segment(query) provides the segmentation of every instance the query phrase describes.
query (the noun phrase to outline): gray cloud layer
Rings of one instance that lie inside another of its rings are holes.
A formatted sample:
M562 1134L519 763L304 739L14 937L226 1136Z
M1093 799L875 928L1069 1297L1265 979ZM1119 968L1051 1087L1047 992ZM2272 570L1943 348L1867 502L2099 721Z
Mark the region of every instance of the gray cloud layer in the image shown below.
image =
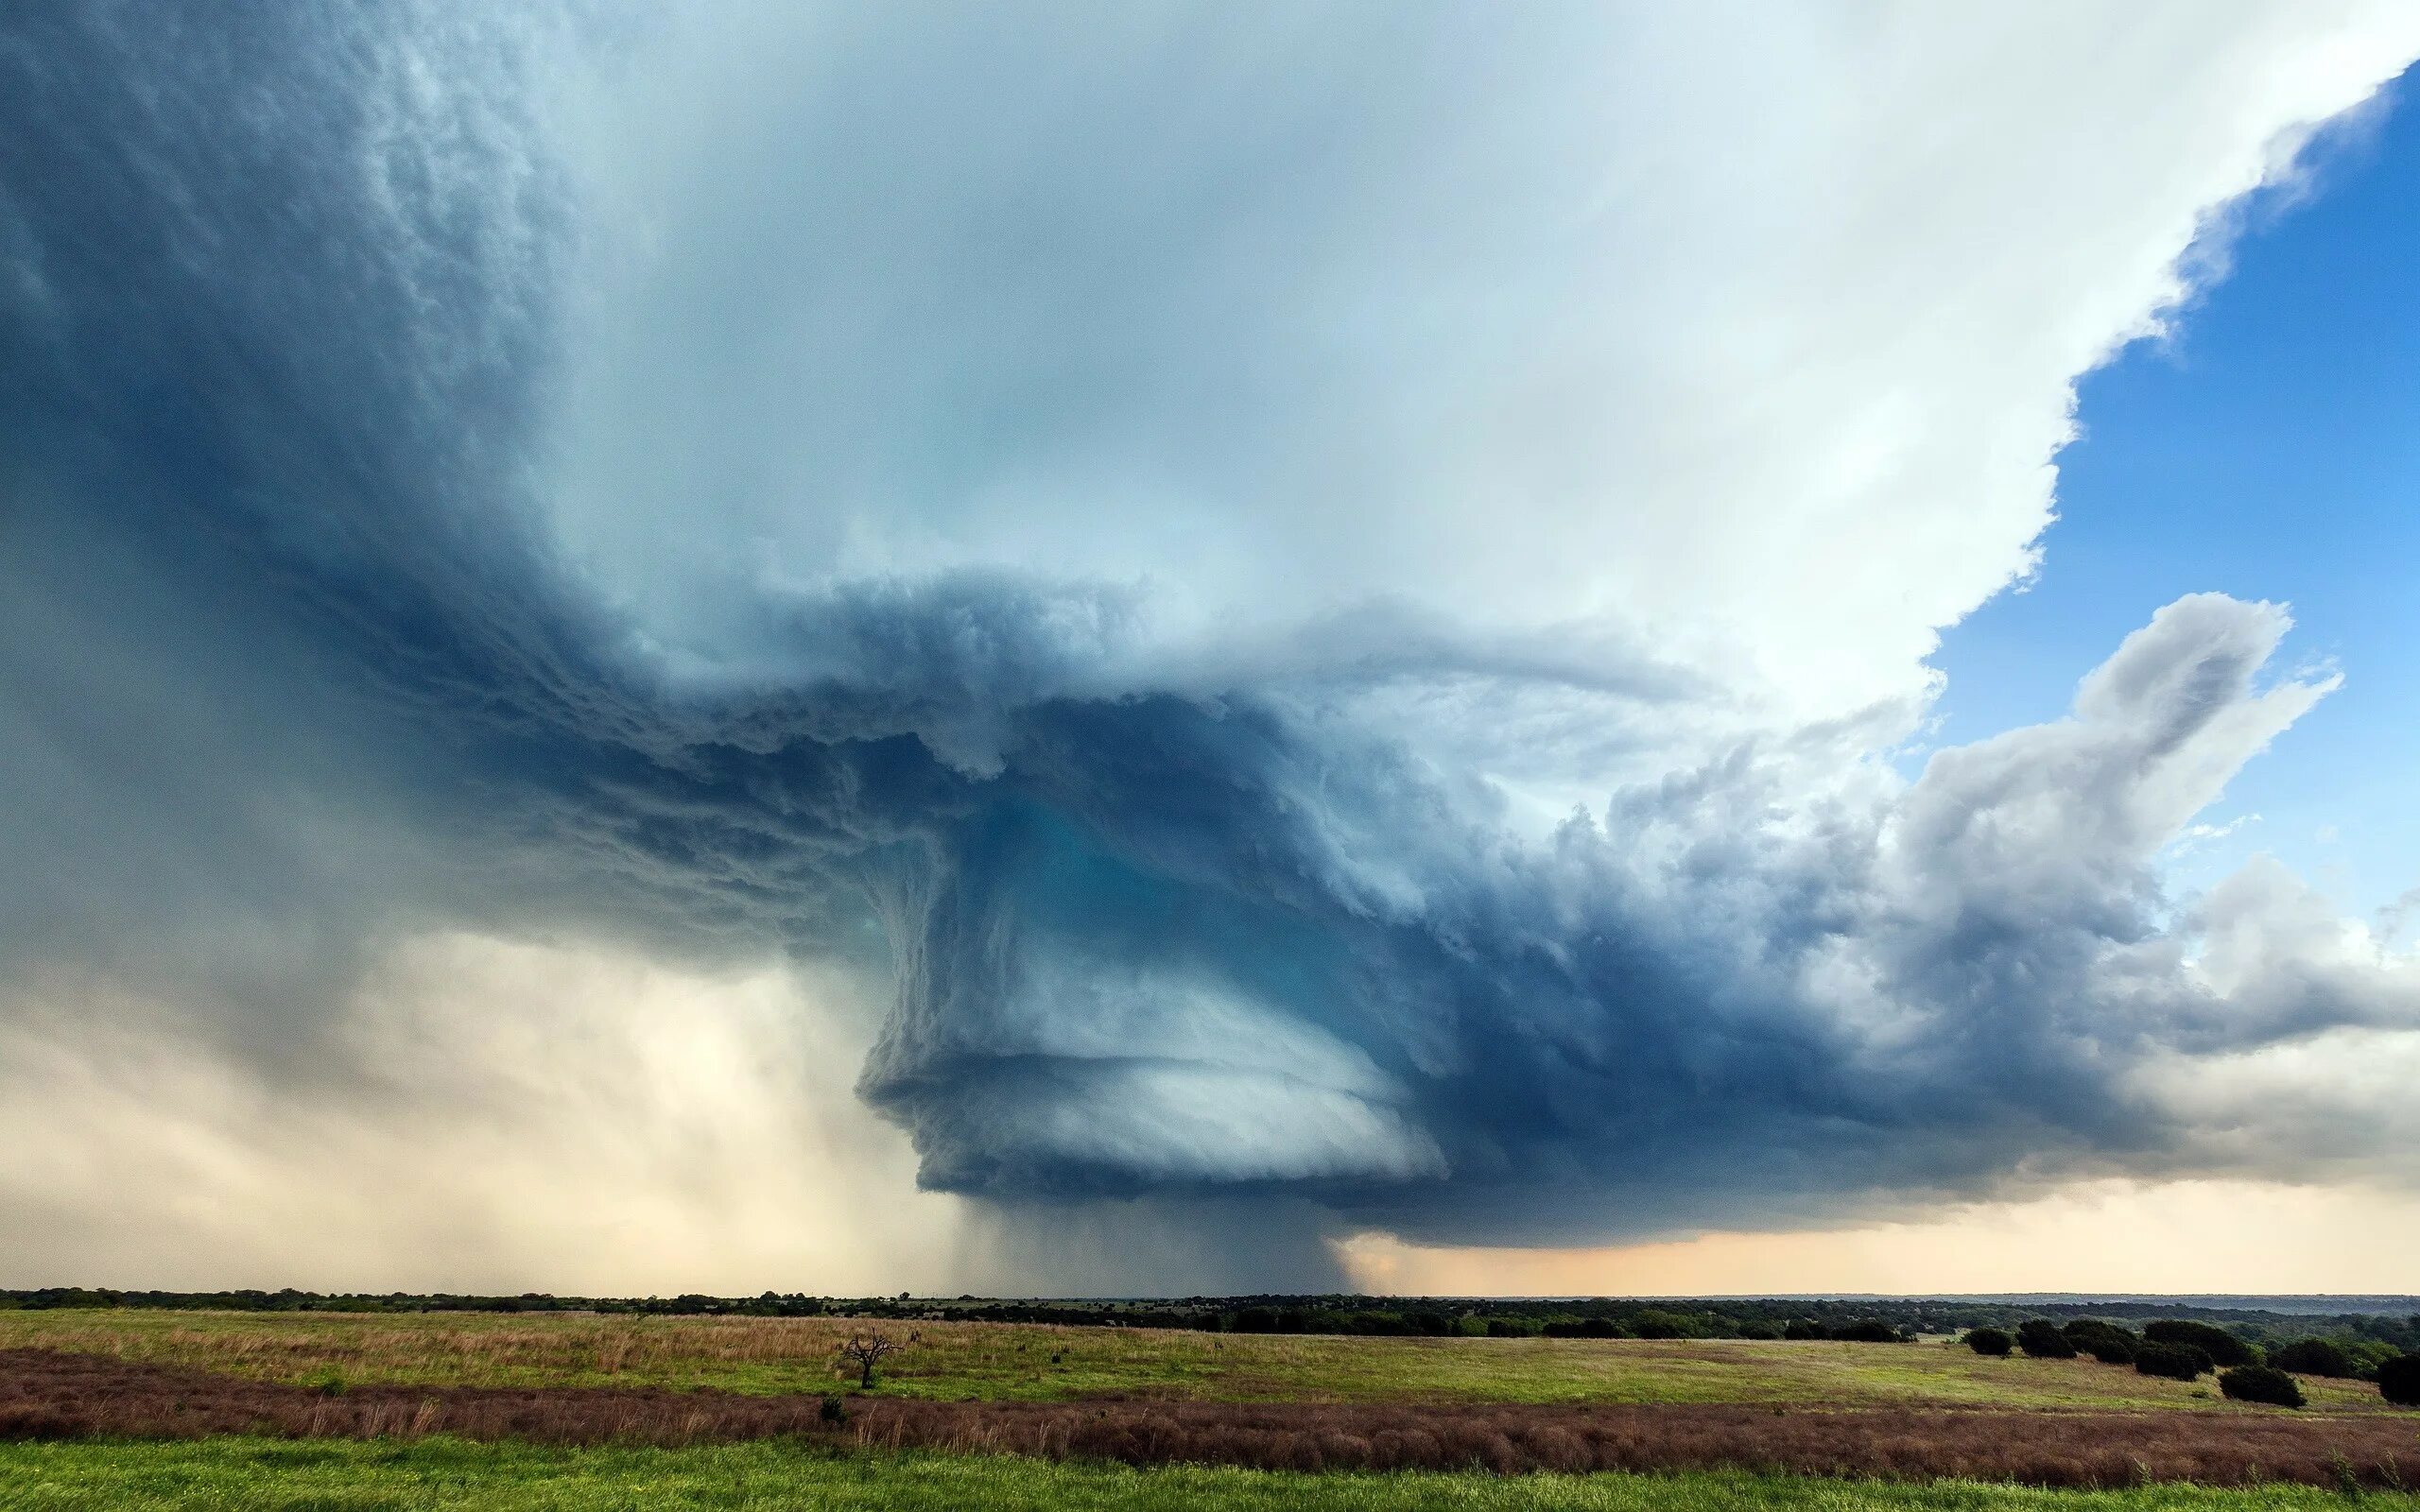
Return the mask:
M30 8L0 29L0 490L4 491L0 973L32 981L93 974L164 988L247 1053L309 1077L312 1023L381 942L469 923L507 932L571 921L671 954L786 953L872 965L897 984L859 1092L912 1133L925 1183L995 1199L1257 1197L1422 1238L1552 1243L1766 1222L2088 1172L2414 1175L2384 1136L2393 1115L2330 1091L2327 1048L2420 1030L2415 977L2271 868L2180 903L2161 891L2159 854L2328 684L2268 676L2285 613L2213 595L2170 604L2082 684L2070 718L1936 755L1911 783L1818 731L1747 741L1526 840L1493 787L1409 747L1333 692L1399 681L1582 689L1644 716L1703 694L1690 673L1603 644L1465 627L1383 599L1187 660L1149 640L1145 593L1003 565L745 595L751 673L692 676L555 553L537 487L577 202L522 113L549 40L264 4L241 25L186 25L148 7Z

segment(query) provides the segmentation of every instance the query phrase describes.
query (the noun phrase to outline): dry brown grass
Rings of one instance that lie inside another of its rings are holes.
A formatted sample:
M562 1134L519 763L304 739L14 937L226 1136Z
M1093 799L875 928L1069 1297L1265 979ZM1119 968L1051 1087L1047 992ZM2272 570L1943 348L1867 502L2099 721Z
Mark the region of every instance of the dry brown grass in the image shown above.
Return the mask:
M1431 1469L1673 1471L1717 1468L1914 1480L1954 1476L2049 1486L2109 1486L2160 1479L2236 1486L2269 1481L2394 1486L2420 1476L2420 1421L2377 1415L2317 1418L2287 1414L2060 1413L1892 1408L1804 1411L1736 1404L1569 1405L1415 1403L1257 1404L1129 1400L1046 1402L853 1399L845 1424L822 1422L820 1397L616 1387L496 1388L371 1385L333 1391L48 1349L0 1351L0 1437L197 1437L237 1432L303 1437L414 1437L433 1434L563 1444L623 1442L673 1445L792 1435L847 1448L919 1448L1158 1464L1204 1463L1297 1470Z
M1539 1339L1322 1337L930 1321L884 1325L916 1342L881 1367L883 1394L943 1400L1093 1400L1120 1393L1196 1400L1740 1404L1769 1406L2238 1411L2208 1384L2162 1381L2090 1361L1988 1360L1956 1345ZM414 1386L707 1386L769 1395L824 1392L856 1381L837 1360L838 1346L865 1320L429 1314L219 1314L120 1311L0 1313L0 1349L38 1347L300 1384L332 1369L352 1383ZM2315 1411L2389 1411L2369 1383L2307 1381Z

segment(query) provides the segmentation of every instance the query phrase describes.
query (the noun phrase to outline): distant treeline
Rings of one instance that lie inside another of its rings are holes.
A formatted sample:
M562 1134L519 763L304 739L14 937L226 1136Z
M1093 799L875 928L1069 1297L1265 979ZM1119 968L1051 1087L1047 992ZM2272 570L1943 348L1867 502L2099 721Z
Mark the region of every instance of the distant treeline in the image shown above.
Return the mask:
M2028 1319L2187 1320L2216 1325L2255 1345L2318 1337L2420 1351L2420 1314L2349 1314L2325 1316L2147 1301L2051 1303L1904 1298L1640 1299L1636 1298L1502 1299L1467 1298L1378 1299L1356 1296L1258 1296L1135 1300L1014 1300L971 1297L845 1298L767 1292L748 1298L689 1295L638 1298L432 1294L324 1294L296 1291L176 1292L48 1288L0 1292L0 1309L95 1308L364 1313L569 1313L636 1315L838 1316L895 1320L1016 1322L1296 1334L1894 1340L2014 1326Z

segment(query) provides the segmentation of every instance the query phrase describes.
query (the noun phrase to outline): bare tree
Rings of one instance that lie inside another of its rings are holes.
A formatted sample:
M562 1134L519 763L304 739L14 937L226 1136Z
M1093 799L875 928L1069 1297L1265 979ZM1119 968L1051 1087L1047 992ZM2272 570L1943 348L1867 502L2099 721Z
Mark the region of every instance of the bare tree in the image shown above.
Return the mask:
M861 1373L860 1389L872 1389L875 1383L875 1368L878 1362L900 1348L896 1342L885 1335L875 1334L853 1335L838 1349L840 1356L858 1366Z

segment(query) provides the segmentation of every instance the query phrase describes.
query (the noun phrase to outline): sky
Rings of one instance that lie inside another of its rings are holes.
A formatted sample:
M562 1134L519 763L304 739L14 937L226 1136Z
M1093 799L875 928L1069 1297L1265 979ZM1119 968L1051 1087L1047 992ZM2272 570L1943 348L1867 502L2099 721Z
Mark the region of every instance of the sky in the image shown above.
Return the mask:
M1940 741L1959 741L2056 713L2069 693L2070 670L2128 627L2127 600L2209 589L2294 605L2300 656L2334 660L2348 675L2326 715L2246 769L2209 821L2245 825L2200 867L2238 863L2256 850L2281 855L2360 915L2390 906L2413 885L2409 830L2387 817L2420 720L2420 688L2397 672L2420 625L2397 564L2420 550L2420 514L2412 509L2420 461L2411 427L2396 422L2420 400L2420 318L2394 285L2420 247L2420 117L2407 104L2408 77L2308 155L2304 173L2238 212L2245 231L2230 244L2226 271L2163 340L2137 344L2079 384L2079 438L2060 455L2060 521L2044 538L2048 569L2024 593L2000 595L1949 629L1932 662L1948 675Z
M2420 1226L2420 1027L2408 679L2416 329L2406 301L2420 132L2399 100L2420 18L2396 3L1708 7L1058 6L891 9L730 2L689 7L80 7L0 20L0 1283L742 1293L2386 1291Z

